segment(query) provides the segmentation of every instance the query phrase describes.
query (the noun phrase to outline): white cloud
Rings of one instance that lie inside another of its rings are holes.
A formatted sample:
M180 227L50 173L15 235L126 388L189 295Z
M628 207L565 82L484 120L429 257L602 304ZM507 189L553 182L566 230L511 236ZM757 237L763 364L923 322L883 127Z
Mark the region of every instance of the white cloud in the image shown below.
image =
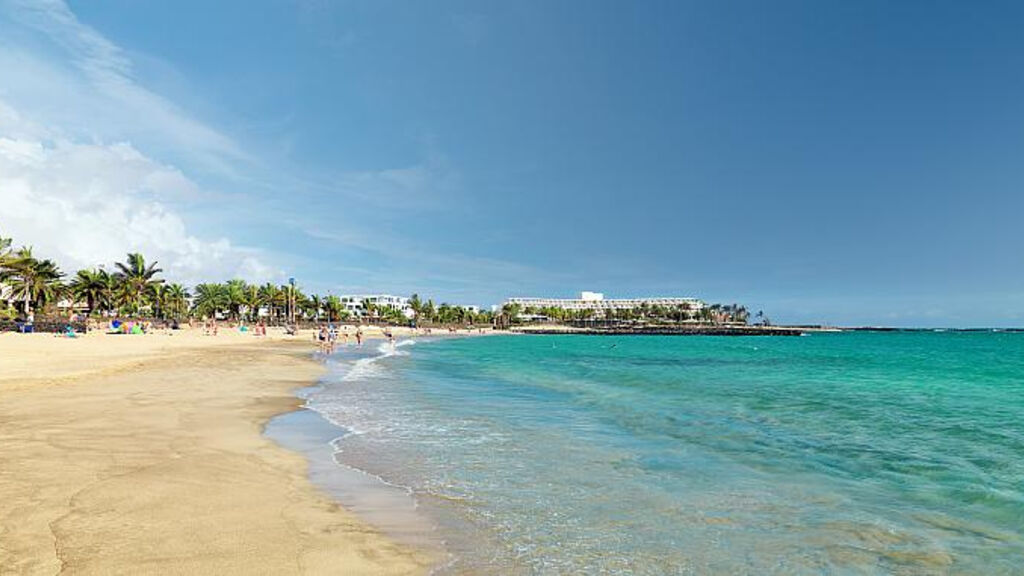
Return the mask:
M57 0L3 0L0 5L6 15L24 30L33 30L36 38L45 39L51 51L27 51L15 41L0 39L0 65L4 78L0 95L20 108L42 117L62 134L93 136L108 140L126 138L153 138L186 154L193 160L230 177L238 177L233 163L248 158L232 139L191 116L172 102L146 88L136 81L132 63L123 50L94 29L82 23L63 1Z
M192 117L174 103L137 82L131 60L121 48L84 23L61 0L0 0L0 192L0 234L13 237L16 244L32 244L38 256L55 259L66 271L124 260L126 252L141 252L149 259L159 261L169 279L186 283L240 277L256 281L280 279L281 273L266 264L266 253L237 245L226 238L206 238L189 229L186 207L198 199L209 200L213 194L172 164L177 163L196 170L209 169L230 177L246 170L249 160L232 139Z
M127 143L79 143L62 140L50 142L39 139L0 137L0 233L14 238L15 243L32 243L38 256L53 258L68 271L122 260L127 252L141 252L152 260L158 260L170 279L190 284L200 281L240 277L255 281L277 279L281 274L264 264L258 251L236 246L226 239L202 239L189 232L183 217L170 206L174 199L199 193L198 187L177 169L152 160ZM9 133L8 127L0 121L0 135Z

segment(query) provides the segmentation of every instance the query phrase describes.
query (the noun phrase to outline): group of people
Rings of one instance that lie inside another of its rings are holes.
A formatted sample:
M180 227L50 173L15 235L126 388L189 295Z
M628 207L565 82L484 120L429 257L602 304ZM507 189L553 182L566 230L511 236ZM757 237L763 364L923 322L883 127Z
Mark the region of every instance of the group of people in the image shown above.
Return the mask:
M108 334L146 334L153 332L153 324L149 321L123 321L116 318L110 321Z
M218 323L216 319L212 319L208 320L204 319L203 324L204 336L217 336L219 328Z
M250 333L256 336L267 336L266 322L261 322L255 324L250 327L243 322L238 325L238 330L243 333ZM219 332L219 324L216 318L208 319L203 318L202 324L204 335L209 336L217 336ZM195 321L190 319L189 324L191 328L195 329ZM234 324L229 324L228 328L234 328Z
M239 327L239 331L243 333L247 333L251 332L255 336L266 336L266 323L262 321L250 327L243 323Z
M319 343L320 351L326 354L333 353L336 347L339 336L342 338L343 344L347 346L349 343L349 335L347 327L342 327L339 335L339 330L332 323L325 326L323 324L314 336L315 340ZM354 337L357 346L361 346L363 342L363 333L361 328L357 328Z

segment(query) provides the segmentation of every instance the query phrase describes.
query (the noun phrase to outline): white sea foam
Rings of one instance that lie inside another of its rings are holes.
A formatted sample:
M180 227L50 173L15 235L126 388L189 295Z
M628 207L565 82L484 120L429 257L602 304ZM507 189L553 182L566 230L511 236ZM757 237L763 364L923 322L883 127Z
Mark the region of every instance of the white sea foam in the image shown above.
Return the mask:
M393 343L386 342L380 343L377 347L378 355L357 360L352 364L350 368L341 379L341 381L354 381L368 379L382 374L377 364L382 359L394 356L403 356L409 353L401 349L414 344L416 340L403 340Z
M307 395L307 407L319 413L331 423L347 430L349 435L355 436L386 431L380 420L359 405L331 401L329 391L325 398L324 393L331 383L344 385L371 381L385 378L387 374L386 367L380 364L381 360L391 357L408 355L407 347L416 344L415 340L409 339L396 342L379 342L374 349L377 354L349 361L342 356L329 356L328 361L331 371L328 381L317 388L315 393Z

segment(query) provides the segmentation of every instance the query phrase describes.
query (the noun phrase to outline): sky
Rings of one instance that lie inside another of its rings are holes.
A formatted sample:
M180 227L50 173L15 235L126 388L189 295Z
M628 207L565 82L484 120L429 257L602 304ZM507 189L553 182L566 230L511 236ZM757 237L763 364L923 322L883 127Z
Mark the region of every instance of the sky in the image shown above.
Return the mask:
M602 291L609 297L690 296L762 310L775 322L910 326L1021 326L1024 318L1024 3L917 1L606 1L428 2L113 0L82 2L0 0L0 233L71 270L110 263L135 250L159 261L167 277L187 283L237 278L279 282L294 276L307 292L334 294L381 292L487 306L511 296L570 297L582 290Z

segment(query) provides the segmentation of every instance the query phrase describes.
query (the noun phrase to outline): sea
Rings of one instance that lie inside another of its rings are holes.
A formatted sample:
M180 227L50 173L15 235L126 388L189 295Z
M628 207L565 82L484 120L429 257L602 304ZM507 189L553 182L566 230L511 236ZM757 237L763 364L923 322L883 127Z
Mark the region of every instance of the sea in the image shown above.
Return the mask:
M343 503L398 539L440 550L437 574L1024 574L1024 334L1018 332L816 332L799 337L512 335L407 340L346 347L325 358L330 371L320 384L303 392L308 410L272 421L268 434L311 455L314 477Z

